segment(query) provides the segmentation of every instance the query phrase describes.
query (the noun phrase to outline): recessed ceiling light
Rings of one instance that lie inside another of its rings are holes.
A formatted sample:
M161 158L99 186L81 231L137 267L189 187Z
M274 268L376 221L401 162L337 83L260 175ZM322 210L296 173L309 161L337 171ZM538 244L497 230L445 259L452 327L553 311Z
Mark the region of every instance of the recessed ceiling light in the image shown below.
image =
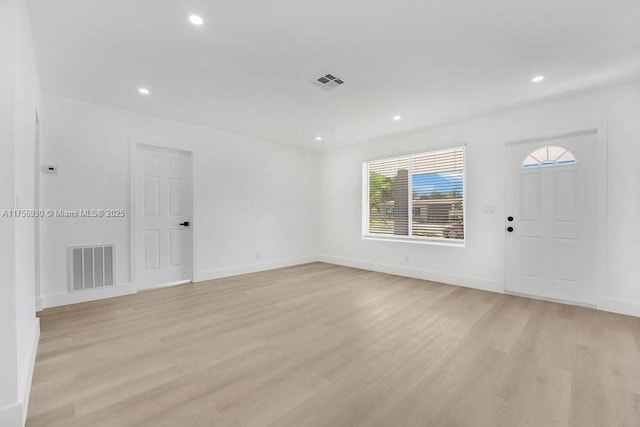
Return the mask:
M317 141L322 141L322 137L320 136L318 136L314 139Z
M190 15L189 17L189 21L194 25L199 26L203 25L204 21L203 18L198 15Z
M138 92L143 95L149 95L150 93L150 91L146 88L140 87L139 89L138 87Z
M535 83L540 82L544 80L544 76L540 75L533 77L531 81Z
M397 121L401 120L401 116L397 115L395 116L393 116L393 120L396 121Z

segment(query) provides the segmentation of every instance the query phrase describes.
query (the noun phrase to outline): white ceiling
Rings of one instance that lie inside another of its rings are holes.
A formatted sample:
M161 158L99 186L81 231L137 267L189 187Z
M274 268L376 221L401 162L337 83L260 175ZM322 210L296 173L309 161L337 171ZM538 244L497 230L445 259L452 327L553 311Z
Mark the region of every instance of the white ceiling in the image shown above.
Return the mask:
M544 0L523 2L515 0L329 0L319 1L297 0L28 0L43 89L49 92L274 141L314 148L348 144L390 134L430 126L542 98L640 77L640 0ZM327 92L308 82L322 72L331 72L346 80L344 85ZM202 28L191 25L186 17L195 12L206 20ZM137 93L137 86L149 87L151 95L145 98ZM542 73L547 77L542 83L532 84L531 77ZM391 120L398 113L402 121Z

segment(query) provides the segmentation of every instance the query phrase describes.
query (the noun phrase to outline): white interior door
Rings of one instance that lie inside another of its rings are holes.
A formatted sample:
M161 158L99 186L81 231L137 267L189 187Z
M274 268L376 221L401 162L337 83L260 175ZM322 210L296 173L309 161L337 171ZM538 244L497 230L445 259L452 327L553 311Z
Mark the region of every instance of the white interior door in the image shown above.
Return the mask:
M136 151L137 160L136 167L136 260L138 283L138 288L153 288L192 281L192 244L191 159L188 152L138 145Z
M594 304L596 298L598 215L598 187L597 134L593 132L575 136L532 142L508 144L507 151L506 216L505 221L506 243L506 291L583 304Z

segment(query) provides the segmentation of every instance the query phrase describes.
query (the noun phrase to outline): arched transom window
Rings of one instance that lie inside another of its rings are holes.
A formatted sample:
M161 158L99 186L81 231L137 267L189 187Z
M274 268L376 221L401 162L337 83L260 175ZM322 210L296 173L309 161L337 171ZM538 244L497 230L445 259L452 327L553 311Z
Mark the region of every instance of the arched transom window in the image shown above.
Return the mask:
M576 159L572 152L565 148L560 146L554 146L550 145L548 146L542 147L535 150L528 154L522 164L522 168L530 168L550 166L558 166L576 164Z

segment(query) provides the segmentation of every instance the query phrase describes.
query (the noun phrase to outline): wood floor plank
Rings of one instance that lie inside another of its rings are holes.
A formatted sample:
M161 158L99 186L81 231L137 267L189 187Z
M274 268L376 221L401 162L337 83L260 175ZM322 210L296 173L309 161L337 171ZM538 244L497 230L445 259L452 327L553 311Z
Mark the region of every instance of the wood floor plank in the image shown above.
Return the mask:
M310 264L151 291L116 298L45 310L41 315L41 333L27 422L29 427L130 426L380 426L640 426L640 319L586 309L320 263Z

